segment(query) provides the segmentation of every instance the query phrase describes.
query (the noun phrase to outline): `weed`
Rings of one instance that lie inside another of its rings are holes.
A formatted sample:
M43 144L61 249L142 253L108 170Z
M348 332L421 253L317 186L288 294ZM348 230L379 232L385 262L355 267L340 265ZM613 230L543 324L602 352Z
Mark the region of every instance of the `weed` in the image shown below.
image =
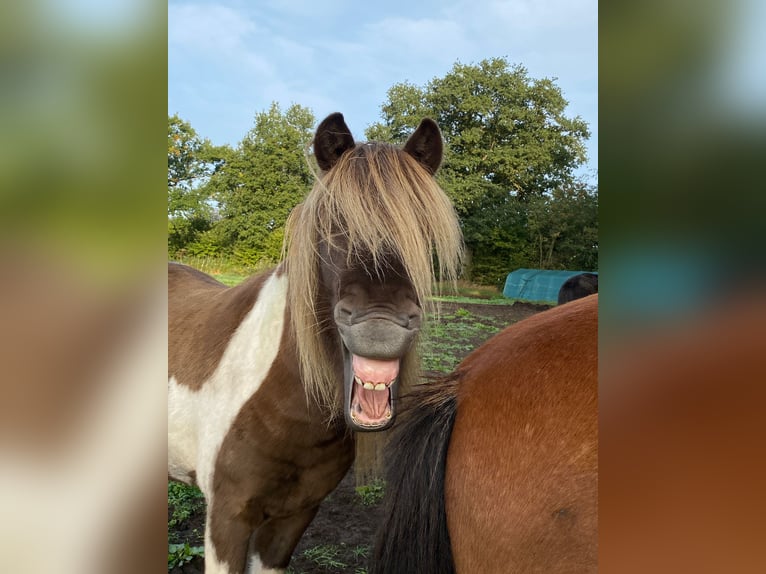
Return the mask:
M174 528L182 523L195 513L204 507L204 496L198 488L175 482L168 482L168 506L172 509L172 513L168 523L168 528Z
M352 555L357 559L363 558L367 558L369 553L370 547L365 545L358 545L351 549Z
M376 479L368 485L359 486L355 488L356 494L360 497L362 505L367 506L371 506L377 504L384 497L385 481L381 479Z
M204 557L204 546L191 546L187 543L180 544L168 544L168 569L169 571L178 566L180 566L192 560L195 556Z

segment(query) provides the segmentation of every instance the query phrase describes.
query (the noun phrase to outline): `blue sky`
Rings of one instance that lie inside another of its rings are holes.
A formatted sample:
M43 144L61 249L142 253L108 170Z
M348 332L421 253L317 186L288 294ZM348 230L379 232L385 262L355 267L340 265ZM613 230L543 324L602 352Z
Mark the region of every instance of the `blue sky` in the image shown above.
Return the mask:
M595 181L597 166L597 0L435 0L368 3L346 0L261 0L173 1L168 4L169 32L168 111L190 122L199 134L218 144L237 144L252 126L255 114L266 109L276 100L284 109L294 102L310 108L318 121L331 112L342 111L356 139L364 139L364 128L380 119L380 106L385 102L387 90L396 83L406 81L422 86L433 78L445 75L457 60L467 65L490 57L505 57L510 63L524 65L532 78L555 78L569 104L567 115L580 115L589 125L592 135L588 143L588 164L578 172Z

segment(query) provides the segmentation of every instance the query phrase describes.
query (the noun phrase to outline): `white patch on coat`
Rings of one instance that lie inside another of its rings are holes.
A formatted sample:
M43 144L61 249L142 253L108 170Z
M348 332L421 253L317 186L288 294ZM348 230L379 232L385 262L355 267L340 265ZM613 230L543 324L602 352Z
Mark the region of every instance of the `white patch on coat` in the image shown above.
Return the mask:
M260 387L279 351L284 325L287 285L287 276L272 274L263 285L255 303L233 334L212 376L196 391L178 383L174 377L168 382L168 473L175 478L190 480L189 473L195 470L198 485L205 495L208 507L212 507L212 482L215 462L223 441L241 408ZM217 560L206 528L205 538L206 574L225 573L229 570Z
M251 557L246 574L284 574L286 571L282 569L276 569L264 568L264 567L258 555L256 554Z

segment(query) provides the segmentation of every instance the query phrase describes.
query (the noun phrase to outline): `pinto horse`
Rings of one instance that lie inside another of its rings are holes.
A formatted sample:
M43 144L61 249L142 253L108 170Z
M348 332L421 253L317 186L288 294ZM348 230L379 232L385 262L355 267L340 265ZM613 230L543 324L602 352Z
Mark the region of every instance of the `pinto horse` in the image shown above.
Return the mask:
M434 250L441 277L454 277L460 265L462 238L453 207L433 178L442 158L442 137L434 121L425 118L401 149L384 143L356 144L341 114L329 115L318 127L312 145L320 173L306 200L292 211L286 230L286 256L279 266L230 288L189 267L170 263L168 274L169 306L168 466L171 479L199 485L207 503L205 538L205 570L207 574L282 571L323 498L334 489L351 465L355 453L353 431L384 430L394 422L397 394L418 376L419 366L414 343L425 316L435 273Z
M415 388L408 398L414 404L402 410L399 426L389 444L390 454L387 469L387 508L373 555L370 574L450 574L565 573L596 572L597 564L597 294L532 316L509 327L470 354L447 378Z

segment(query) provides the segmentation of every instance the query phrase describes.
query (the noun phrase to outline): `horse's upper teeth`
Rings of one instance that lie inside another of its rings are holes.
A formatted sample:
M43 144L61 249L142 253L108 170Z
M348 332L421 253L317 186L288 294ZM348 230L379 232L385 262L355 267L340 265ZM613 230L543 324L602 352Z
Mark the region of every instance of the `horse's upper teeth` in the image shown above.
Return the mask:
M371 383L367 382L364 382L363 387L367 390L373 390L375 387L376 386Z
M385 383L379 383L374 386L374 390L379 391L385 390L387 387Z
M362 385L364 384L358 376L354 376L354 380L357 384Z

